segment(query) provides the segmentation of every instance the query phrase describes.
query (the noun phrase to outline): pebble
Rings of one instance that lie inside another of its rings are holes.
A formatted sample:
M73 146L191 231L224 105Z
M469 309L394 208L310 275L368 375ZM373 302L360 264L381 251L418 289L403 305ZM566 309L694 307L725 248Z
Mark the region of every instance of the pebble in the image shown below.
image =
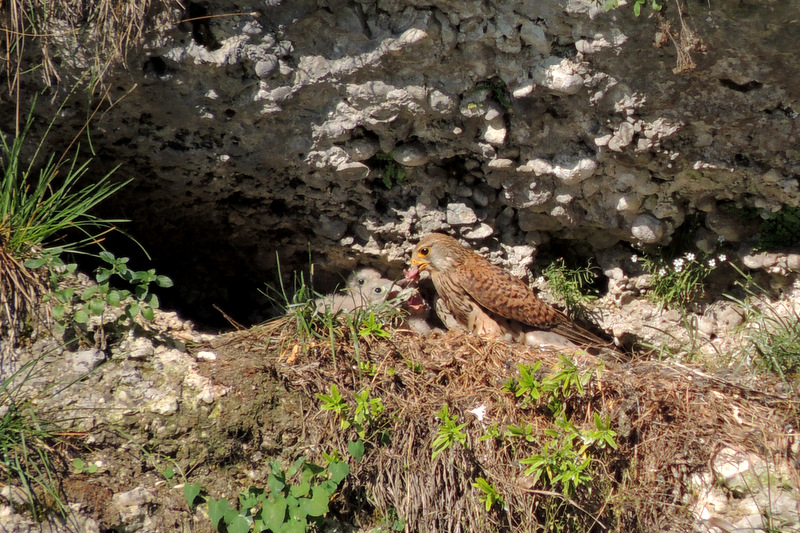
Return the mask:
M206 361L213 361L217 359L217 355L215 352L209 351L201 351L196 354L196 359Z
M446 214L446 222L451 225L457 226L462 225L468 225L473 224L479 220L474 210L464 203L451 203L447 205Z
M409 143L396 147L392 152L392 156L395 161L402 165L412 167L425 165L430 159L430 157L427 151L420 143Z
M658 219L650 215L643 214L636 217L633 222L631 229L632 236L639 241L649 244L658 243L662 238L664 234L664 228Z

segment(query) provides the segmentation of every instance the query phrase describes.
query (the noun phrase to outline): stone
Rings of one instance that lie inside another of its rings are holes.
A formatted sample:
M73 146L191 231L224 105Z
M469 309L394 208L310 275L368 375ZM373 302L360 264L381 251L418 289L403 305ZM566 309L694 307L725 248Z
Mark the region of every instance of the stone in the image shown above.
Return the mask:
M271 76L278 66L278 59L275 55L271 55L255 63L255 72L258 77L262 79L267 79L271 77Z
M379 151L380 147L379 143L377 141L365 139L354 139L347 144L344 148L350 159L357 162L365 161L371 158Z
M462 236L467 239L474 240L479 240L487 238L494 234L494 229L489 224L481 223L477 227L469 229L462 230Z
M608 142L608 148L614 151L621 152L623 148L627 146L632 142L634 133L634 126L628 122L622 122L617 129Z
M419 143L409 143L397 147L391 152L394 160L402 165L412 167L425 165L430 159L430 157L426 149Z
M335 218L325 215L321 215L319 218L319 223L312 228L315 234L333 241L337 241L343 237L346 232L349 224L340 218Z
M104 361L106 356L101 350L95 349L87 349L72 354L70 358L73 371L78 374L85 374L95 369L98 365Z
M646 214L636 216L631 226L631 234L633 238L640 242L647 244L652 244L660 242L664 235L664 228L660 221L654 217Z
M566 95L574 95L584 89L584 80L582 75L578 73L580 67L568 58L551 57L542 62L541 64L533 69L532 76L533 80L539 85L555 93Z
M465 203L451 203L447 205L446 214L446 223L454 226L471 225L478 221L478 218L474 210Z

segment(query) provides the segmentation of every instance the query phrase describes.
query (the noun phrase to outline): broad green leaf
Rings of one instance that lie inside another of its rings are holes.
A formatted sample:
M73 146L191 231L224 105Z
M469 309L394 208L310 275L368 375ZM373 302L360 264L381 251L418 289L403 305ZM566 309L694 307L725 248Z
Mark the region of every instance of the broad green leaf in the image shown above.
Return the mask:
M110 252L103 250L98 255L101 259L107 262L107 263L114 264L115 256Z
M87 301L100 291L100 287L98 286L93 286L88 288L82 292L80 297L82 301Z
M249 509L253 507L259 503L259 501L264 501L264 496L265 490L259 488L251 487L246 491L241 493L239 497L240 505L241 509Z
M287 503L283 497L275 497L272 501L265 503L261 515L265 525L274 532L280 531L280 529L286 520Z
M350 473L350 469L348 464L344 462L332 462L328 467L331 476L331 480L334 481L337 485ZM361 445L362 454L363 456L363 442ZM362 441L354 441L358 443Z
M27 260L23 263L26 268L33 269L37 269L46 264L48 260L45 258L33 258Z
M152 322L154 319L154 312L153 308L149 307L142 307L141 309L141 313L142 315L147 321Z
M348 442L348 451L358 464L363 456L365 451L364 442L361 440L357 440Z
M55 320L60 321L63 317L65 313L65 309L63 305L55 305L52 309L52 315Z
M295 474L305 463L305 458L300 456L290 467L286 473L286 478L290 478L295 475Z
M148 291L147 286L143 285L137 285L134 289L134 294L136 298L140 300L144 300L148 293Z
M126 314L131 317L133 318L139 315L140 309L139 303L133 302L126 307Z
M244 516L238 515L228 521L226 518L226 524L228 533L248 533L250 530L250 522Z
M229 509L229 505L227 499L216 500L210 496L208 499L208 507L209 517L215 530L219 531L220 521L225 517L225 512Z
M290 486L290 494L297 498L304 497L308 495L311 487L308 481L303 481L300 485Z
M306 520L302 519L301 521L295 521L284 524L280 529L280 533L307 533L308 529L308 525Z
M309 480L320 473L324 472L325 468L310 462L306 462L303 466L303 478Z
M185 483L183 489L185 498L192 509L194 509L194 503L196 499L199 495L201 491L201 486L198 484L189 483Z
M159 302L158 297L154 294L150 294L149 298L148 298L146 303L152 308L154 308L154 309L159 307Z
M155 280L157 285L161 287L168 288L173 286L173 281L168 277L163 275L159 275Z
M106 295L106 300L109 305L113 307L119 307L121 303L121 296L119 290L112 290Z
M75 322L80 324L84 324L88 323L89 319L89 316L84 310L80 309L75 312L73 318Z
M105 310L105 301L100 299L96 298L88 301L88 307L91 314L99 316L103 314Z
M285 483L274 475L270 474L268 478L267 484L272 494L278 494L282 492L285 486Z
M316 486L312 491L313 496L309 499L305 499L301 501L301 508L307 516L314 516L312 517L322 516L328 512L328 506L330 498L330 495L327 491L323 490Z
M74 288L67 288L55 293L57 299L63 303L68 303L72 298L75 292Z

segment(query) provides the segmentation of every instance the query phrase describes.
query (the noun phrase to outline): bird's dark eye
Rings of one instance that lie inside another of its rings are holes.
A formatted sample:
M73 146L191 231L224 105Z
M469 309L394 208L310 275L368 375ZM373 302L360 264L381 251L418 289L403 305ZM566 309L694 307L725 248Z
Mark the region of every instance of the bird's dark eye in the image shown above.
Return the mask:
M377 294L381 294L384 290L384 288L382 287L376 287L374 290L375 293Z
M360 285L364 285L366 281L366 279L364 278L359 278L357 281L358 284Z
M418 254L419 256L424 257L428 256L430 251L429 248L426 247L419 249Z

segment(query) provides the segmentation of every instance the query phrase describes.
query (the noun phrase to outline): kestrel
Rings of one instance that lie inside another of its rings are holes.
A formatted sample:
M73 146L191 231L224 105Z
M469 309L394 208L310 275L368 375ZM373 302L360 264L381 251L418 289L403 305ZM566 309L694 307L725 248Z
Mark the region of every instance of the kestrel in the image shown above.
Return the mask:
M429 271L440 300L436 304L437 313L449 329L461 329L469 333L500 337L528 344L538 343L540 339L563 338L569 344L584 346L603 346L609 343L574 323L563 313L540 299L523 281L471 250L463 246L455 239L446 235L434 233L423 238L414 249L411 260L412 268L405 275L410 278L418 277L420 271ZM543 332L555 334L551 336Z
M375 268L368 267L364 267L350 273L346 281L346 290L351 291L349 290L357 289L370 281L378 280L383 278L383 274Z
M400 290L393 281L382 277L379 271L371 268L363 268L351 273L347 280L345 292L325 296L316 300L317 310L321 312L328 308L331 314L335 314L339 312L351 312L357 309L376 306L388 300L391 295L397 295Z

